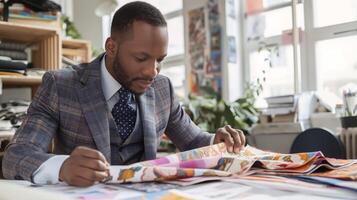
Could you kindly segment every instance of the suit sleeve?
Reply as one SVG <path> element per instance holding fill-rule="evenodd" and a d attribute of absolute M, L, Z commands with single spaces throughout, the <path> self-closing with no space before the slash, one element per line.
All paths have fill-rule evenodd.
<path fill-rule="evenodd" d="M 173 88 L 171 83 L 169 79 L 167 79 L 169 83 L 170 89 L 171 106 L 170 107 L 170 115 L 166 131 L 167 135 L 180 150 L 183 151 L 210 145 L 212 139 L 214 135 L 203 131 L 191 120 L 177 100 L 175 96 Z"/>
<path fill-rule="evenodd" d="M 57 131 L 59 119 L 58 104 L 58 95 L 54 76 L 51 72 L 47 72 L 43 77 L 42 84 L 39 88 L 28 109 L 27 116 L 24 120 L 21 126 L 17 131 L 12 141 L 5 151 L 2 166 L 4 177 L 8 179 L 27 180 L 33 182 L 32 175 L 44 162 L 54 155 L 48 153 L 48 148 Z"/>

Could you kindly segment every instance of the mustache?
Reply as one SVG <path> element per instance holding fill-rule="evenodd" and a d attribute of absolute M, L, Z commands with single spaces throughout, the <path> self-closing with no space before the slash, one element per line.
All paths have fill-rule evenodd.
<path fill-rule="evenodd" d="M 137 77 L 135 78 L 134 78 L 130 81 L 140 81 L 143 80 L 141 81 L 153 82 L 155 79 L 155 77 Z"/>

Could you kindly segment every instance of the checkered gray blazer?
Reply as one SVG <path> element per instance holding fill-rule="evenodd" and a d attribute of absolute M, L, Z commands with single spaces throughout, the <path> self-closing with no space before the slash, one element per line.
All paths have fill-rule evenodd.
<path fill-rule="evenodd" d="M 48 72 L 44 75 L 42 84 L 38 90 L 28 110 L 28 115 L 16 133 L 14 138 L 8 147 L 4 156 L 2 166 L 4 177 L 10 179 L 17 179 L 32 180 L 32 174 L 44 162 L 55 154 L 70 154 L 76 146 L 85 146 L 98 149 L 110 162 L 111 156 L 107 105 L 101 88 L 100 62 L 103 54 L 90 63 L 81 65 L 70 68 L 52 72 Z M 175 99 L 172 85 L 167 77 L 159 75 L 149 89 L 143 94 L 137 97 L 143 128 L 145 156 L 146 160 L 155 158 L 160 136 L 165 132 L 180 150 L 186 150 L 203 146 L 209 145 L 212 135 L 201 131 L 189 118 Z M 48 153 L 48 148 L 53 138 L 55 143 L 54 154 Z"/>

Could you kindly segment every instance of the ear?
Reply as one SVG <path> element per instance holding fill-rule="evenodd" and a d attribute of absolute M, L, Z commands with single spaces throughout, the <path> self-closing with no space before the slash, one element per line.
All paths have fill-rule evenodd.
<path fill-rule="evenodd" d="M 117 50 L 117 43 L 110 37 L 109 36 L 106 40 L 105 45 L 106 55 L 110 57 L 114 58 Z"/>

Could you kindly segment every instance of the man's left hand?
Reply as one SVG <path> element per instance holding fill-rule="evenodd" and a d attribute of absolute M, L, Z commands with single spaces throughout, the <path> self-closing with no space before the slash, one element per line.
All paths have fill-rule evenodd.
<path fill-rule="evenodd" d="M 220 143 L 223 142 L 226 144 L 228 152 L 233 153 L 237 153 L 241 150 L 242 150 L 244 146 L 246 141 L 243 131 L 237 129 L 233 129 L 230 125 L 227 125 L 223 127 L 218 129 L 216 132 L 216 134 L 214 140 L 214 144 Z"/>

